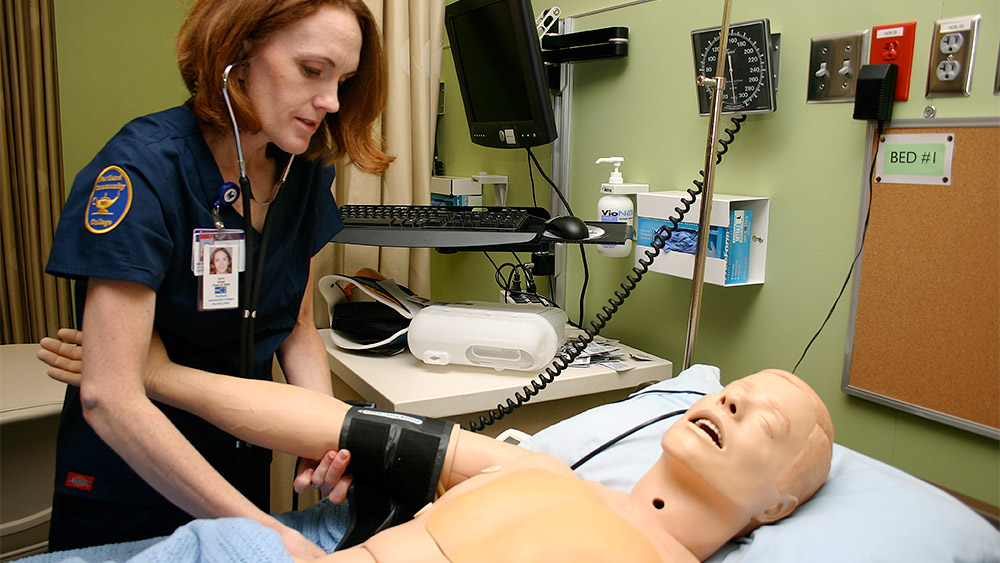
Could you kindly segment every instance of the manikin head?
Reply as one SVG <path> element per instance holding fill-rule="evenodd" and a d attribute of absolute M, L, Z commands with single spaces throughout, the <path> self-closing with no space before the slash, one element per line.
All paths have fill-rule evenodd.
<path fill-rule="evenodd" d="M 632 493 L 637 503 L 650 505 L 656 518 L 665 517 L 664 524 L 684 543 L 686 530 L 677 533 L 675 517 L 678 511 L 688 514 L 691 529 L 699 525 L 719 530 L 720 538 L 694 541 L 701 550 L 687 546 L 698 556 L 704 558 L 733 536 L 748 533 L 760 525 L 781 519 L 812 496 L 821 485 L 829 471 L 832 453 L 833 429 L 829 413 L 816 393 L 798 377 L 780 370 L 766 370 L 735 381 L 717 393 L 707 395 L 698 401 L 664 435 L 661 443 L 664 453 L 656 464 L 637 484 Z"/>

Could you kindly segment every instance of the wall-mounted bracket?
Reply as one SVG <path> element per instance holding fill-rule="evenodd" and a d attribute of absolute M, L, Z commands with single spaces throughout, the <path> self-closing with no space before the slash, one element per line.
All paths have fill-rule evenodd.
<path fill-rule="evenodd" d="M 564 63 L 613 58 L 620 58 L 628 56 L 628 27 L 610 27 L 600 29 L 559 35 L 555 34 L 547 34 L 542 37 L 542 56 L 548 71 L 550 89 L 560 90 L 560 65 Z"/>

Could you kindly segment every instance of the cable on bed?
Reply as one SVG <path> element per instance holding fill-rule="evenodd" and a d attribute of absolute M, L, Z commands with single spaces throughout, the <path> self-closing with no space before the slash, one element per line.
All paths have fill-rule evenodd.
<path fill-rule="evenodd" d="M 570 466 L 570 470 L 575 470 L 582 465 L 603 451 L 625 438 L 644 428 L 661 421 L 676 416 L 684 414 L 689 409 L 681 409 L 658 416 L 639 424 L 615 437 L 599 446 Z"/>

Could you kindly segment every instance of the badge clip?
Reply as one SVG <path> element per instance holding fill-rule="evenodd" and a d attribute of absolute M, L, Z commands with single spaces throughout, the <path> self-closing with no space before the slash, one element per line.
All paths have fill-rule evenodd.
<path fill-rule="evenodd" d="M 226 182 L 218 189 L 217 198 L 213 204 L 212 211 L 213 220 L 217 230 L 224 230 L 225 226 L 222 220 L 220 210 L 221 205 L 232 205 L 239 196 L 240 191 L 238 185 L 232 182 Z"/>

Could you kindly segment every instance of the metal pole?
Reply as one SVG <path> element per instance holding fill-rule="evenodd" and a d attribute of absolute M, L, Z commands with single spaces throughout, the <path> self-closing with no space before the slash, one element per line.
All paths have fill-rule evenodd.
<path fill-rule="evenodd" d="M 551 167 L 550 176 L 555 184 L 561 188 L 566 198 L 570 197 L 569 167 L 573 88 L 573 63 L 560 64 L 562 76 L 562 88 L 554 98 L 553 107 L 557 126 L 558 136 L 551 149 Z M 567 244 L 554 244 L 555 262 L 555 273 L 552 277 L 552 285 L 549 289 L 549 296 L 562 307 L 566 308 Z M 575 27 L 575 18 L 561 18 L 558 22 L 558 30 L 561 35 L 573 32 Z M 565 209 L 557 195 L 552 191 L 550 197 L 550 205 L 549 209 L 553 210 L 553 216 L 563 214 L 558 210 Z"/>
<path fill-rule="evenodd" d="M 699 221 L 699 234 L 692 278 L 692 287 L 687 332 L 683 362 L 684 370 L 692 365 L 700 312 L 705 264 L 709 234 L 718 139 L 719 124 L 721 117 L 723 92 L 725 84 L 725 68 L 727 60 L 730 0 L 724 0 L 724 4 L 715 78 L 698 77 L 698 84 L 713 87 L 712 104 L 704 167 L 705 172 Z"/>

